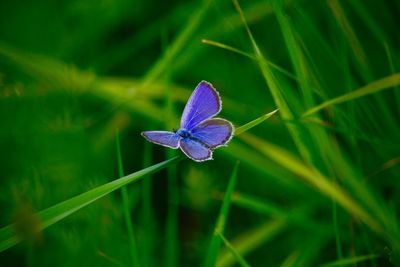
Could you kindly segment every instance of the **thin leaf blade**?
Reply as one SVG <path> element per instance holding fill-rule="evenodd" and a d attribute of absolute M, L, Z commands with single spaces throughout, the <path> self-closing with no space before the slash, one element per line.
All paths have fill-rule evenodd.
<path fill-rule="evenodd" d="M 141 170 L 118 179 L 100 186 L 48 208 L 42 211 L 37 214 L 41 221 L 40 230 L 42 230 L 65 218 L 84 207 L 120 188 L 132 182 L 135 182 L 147 175 L 158 171 L 176 162 L 182 158 L 178 156 L 164 161 Z M 14 224 L 12 224 L 0 229 L 0 252 L 1 252 L 17 244 L 22 240 L 14 230 Z"/>
<path fill-rule="evenodd" d="M 400 85 L 400 72 L 395 74 L 391 75 L 379 80 L 373 82 L 356 90 L 351 92 L 329 100 L 325 102 L 310 109 L 302 114 L 302 118 L 313 114 L 327 107 L 357 99 L 361 97 L 375 93 L 387 89 Z"/>
<path fill-rule="evenodd" d="M 221 209 L 219 213 L 214 231 L 209 247 L 207 255 L 204 266 L 209 267 L 215 266 L 217 258 L 221 244 L 222 238 L 221 240 L 220 236 L 224 231 L 226 222 L 229 212 L 232 196 L 234 189 L 236 183 L 238 170 L 239 162 L 237 162 L 232 172 L 228 186 L 226 191 Z"/>

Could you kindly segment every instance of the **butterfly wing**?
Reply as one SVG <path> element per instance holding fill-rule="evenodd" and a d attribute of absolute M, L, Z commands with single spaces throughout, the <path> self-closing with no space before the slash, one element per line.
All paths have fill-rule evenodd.
<path fill-rule="evenodd" d="M 222 106 L 221 104 L 221 100 L 218 93 L 211 84 L 205 81 L 203 81 L 198 84 L 196 88 L 190 97 L 186 105 L 181 118 L 181 128 L 185 129 L 190 131 L 196 126 L 203 121 L 212 117 L 216 115 L 220 112 Z"/>
<path fill-rule="evenodd" d="M 184 154 L 193 160 L 199 162 L 209 160 L 213 159 L 212 158 L 212 150 L 211 150 L 202 144 L 195 140 L 188 138 L 184 138 L 186 139 L 181 139 L 179 142 L 180 147 Z"/>
<path fill-rule="evenodd" d="M 193 138 L 200 140 L 204 144 L 213 149 L 220 146 L 224 145 L 230 141 L 233 136 L 234 130 L 232 123 L 226 120 L 218 118 L 209 119 L 201 123 L 192 129 L 191 133 Z"/>
<path fill-rule="evenodd" d="M 142 136 L 149 141 L 157 144 L 176 149 L 179 147 L 179 141 L 181 138 L 180 136 L 173 132 L 165 131 L 144 131 L 146 132 L 142 132 Z"/>

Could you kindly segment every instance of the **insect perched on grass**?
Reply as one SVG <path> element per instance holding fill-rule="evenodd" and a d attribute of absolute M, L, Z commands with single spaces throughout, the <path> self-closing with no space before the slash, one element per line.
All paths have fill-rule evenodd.
<path fill-rule="evenodd" d="M 194 161 L 200 162 L 212 159 L 212 154 L 214 149 L 220 146 L 226 145 L 230 141 L 233 136 L 234 128 L 231 122 L 220 118 L 213 118 L 222 110 L 222 102 L 218 93 L 212 85 L 205 81 L 201 81 L 193 92 L 188 101 L 183 112 L 181 119 L 180 129 L 174 132 L 166 131 L 148 131 L 142 132 L 142 136 L 151 142 L 175 149 L 181 148 L 184 154 Z"/>

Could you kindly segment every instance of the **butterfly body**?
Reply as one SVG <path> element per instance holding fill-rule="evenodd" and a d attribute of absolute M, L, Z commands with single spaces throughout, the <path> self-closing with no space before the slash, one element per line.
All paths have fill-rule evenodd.
<path fill-rule="evenodd" d="M 190 138 L 191 136 L 191 135 L 190 131 L 188 131 L 184 129 L 178 129 L 180 130 L 176 131 L 176 135 L 177 133 L 180 137 L 185 138 Z"/>
<path fill-rule="evenodd" d="M 211 149 L 207 144 L 200 139 L 195 137 L 188 131 L 183 129 L 179 129 L 176 133 L 177 134 L 181 137 L 182 137 L 181 142 L 186 142 L 186 143 L 190 141 L 194 141 L 199 143 L 205 147 Z"/>
<path fill-rule="evenodd" d="M 146 131 L 142 133 L 143 137 L 152 142 L 161 145 L 175 149 L 180 148 L 185 155 L 195 161 L 203 161 L 212 159 L 212 154 L 214 149 L 227 144 L 231 140 L 234 130 L 233 124 L 228 121 L 220 118 L 213 118 L 221 111 L 222 103 L 218 93 L 209 82 L 201 81 L 190 97 L 185 107 L 181 120 L 181 126 L 179 130 L 173 132 L 165 131 Z"/>

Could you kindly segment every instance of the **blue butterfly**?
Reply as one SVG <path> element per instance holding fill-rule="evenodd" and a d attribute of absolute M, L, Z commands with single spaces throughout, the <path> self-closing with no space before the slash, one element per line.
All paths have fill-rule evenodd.
<path fill-rule="evenodd" d="M 142 132 L 142 136 L 151 142 L 175 149 L 180 148 L 186 156 L 195 161 L 199 162 L 213 159 L 212 158 L 213 149 L 227 144 L 232 139 L 234 131 L 234 127 L 231 122 L 220 118 L 213 118 L 222 110 L 222 102 L 218 93 L 212 85 L 206 81 L 202 81 L 197 86 L 188 101 L 183 112 L 181 119 L 180 129 L 174 132 L 166 131 L 148 131 Z"/>

